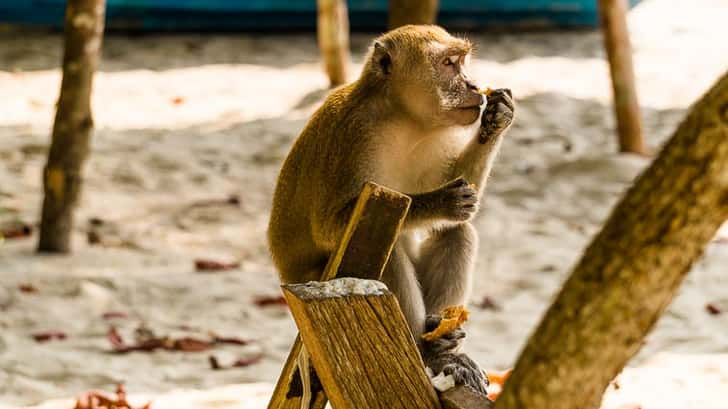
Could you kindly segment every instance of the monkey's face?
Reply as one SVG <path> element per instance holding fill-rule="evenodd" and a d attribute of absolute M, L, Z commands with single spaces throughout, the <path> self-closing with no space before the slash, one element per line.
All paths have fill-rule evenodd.
<path fill-rule="evenodd" d="M 390 90 L 389 95 L 395 105 L 426 127 L 468 126 L 478 119 L 484 99 L 475 83 L 468 77 L 467 68 L 472 45 L 466 40 L 454 37 L 438 26 L 417 26 L 409 25 L 393 30 L 375 41 L 372 54 L 373 72 L 381 73 Z"/>
<path fill-rule="evenodd" d="M 467 71 L 470 54 L 458 49 L 446 49 L 442 52 L 434 53 L 433 70 L 440 110 L 440 114 L 443 120 L 453 125 L 469 125 L 476 121 L 480 114 L 480 108 L 484 101 L 478 87 L 468 76 Z"/>

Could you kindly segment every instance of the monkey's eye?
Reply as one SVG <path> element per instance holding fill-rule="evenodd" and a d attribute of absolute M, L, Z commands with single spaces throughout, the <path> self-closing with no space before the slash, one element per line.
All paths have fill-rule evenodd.
<path fill-rule="evenodd" d="M 457 55 L 453 55 L 445 59 L 443 62 L 444 65 L 448 66 L 457 64 L 460 58 L 461 57 Z"/>

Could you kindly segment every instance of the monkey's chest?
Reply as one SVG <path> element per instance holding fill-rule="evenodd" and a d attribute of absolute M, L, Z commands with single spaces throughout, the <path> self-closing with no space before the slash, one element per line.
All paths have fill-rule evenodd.
<path fill-rule="evenodd" d="M 393 138 L 381 146 L 376 155 L 376 182 L 393 189 L 410 194 L 426 192 L 435 189 L 454 176 L 450 174 L 453 164 L 464 147 L 462 141 L 452 135 L 433 135 L 409 143 L 403 138 Z"/>

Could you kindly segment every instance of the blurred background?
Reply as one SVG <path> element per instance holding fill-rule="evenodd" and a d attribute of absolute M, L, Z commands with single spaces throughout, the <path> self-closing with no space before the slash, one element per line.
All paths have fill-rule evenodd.
<path fill-rule="evenodd" d="M 71 233 L 71 254 L 36 254 L 43 193 L 42 177 L 61 83 L 64 0 L 0 1 L 0 258 L 0 408 L 73 408 L 74 396 L 93 387 L 110 391 L 123 382 L 135 405 L 151 400 L 154 408 L 264 408 L 297 331 L 280 294 L 276 275 L 266 249 L 265 232 L 277 172 L 294 139 L 330 90 L 331 80 L 322 63 L 317 40 L 316 2 L 300 0 L 107 0 L 105 33 L 91 98 L 94 126 L 81 195 Z M 519 351 L 570 270 L 617 200 L 681 121 L 690 106 L 728 67 L 728 2 L 724 0 L 633 0 L 627 16 L 644 150 L 620 153 L 607 55 L 596 0 L 440 1 L 437 22 L 475 42 L 471 73 L 481 86 L 513 89 L 518 115 L 498 157 L 480 214 L 474 222 L 481 239 L 466 348 L 484 368 L 512 368 Z M 713 240 L 638 355 L 607 393 L 602 408 L 725 408 L 728 385 L 728 239 L 727 230 Z M 347 2 L 350 27 L 343 81 L 356 80 L 370 41 L 388 28 L 388 4 L 386 0 L 354 0 Z M 129 349 L 140 342 L 162 339 L 171 347 Z"/>

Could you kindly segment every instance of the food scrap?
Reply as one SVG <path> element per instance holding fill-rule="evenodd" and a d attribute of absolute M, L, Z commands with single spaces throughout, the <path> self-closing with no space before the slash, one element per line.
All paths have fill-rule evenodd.
<path fill-rule="evenodd" d="M 510 369 L 503 371 L 487 371 L 486 375 L 488 379 L 489 383 L 488 390 L 488 395 L 487 395 L 490 400 L 495 401 L 499 395 L 503 388 L 503 386 L 510 375 L 511 375 L 512 369 Z"/>
<path fill-rule="evenodd" d="M 126 398 L 126 393 L 122 384 L 117 384 L 116 397 L 113 397 L 103 391 L 93 390 L 85 392 L 79 396 L 73 409 L 108 409 L 112 408 L 119 409 L 134 409 L 128 402 Z M 149 402 L 139 409 L 151 409 L 151 402 Z"/>
<path fill-rule="evenodd" d="M 493 91 L 491 88 L 487 87 L 478 91 L 481 95 L 484 95 L 489 96 L 492 92 Z"/>
<path fill-rule="evenodd" d="M 469 313 L 462 304 L 458 306 L 451 306 L 444 309 L 441 313 L 442 319 L 437 328 L 430 332 L 423 334 L 422 337 L 425 341 L 433 341 L 454 330 L 461 326 L 463 322 L 467 321 Z"/>

